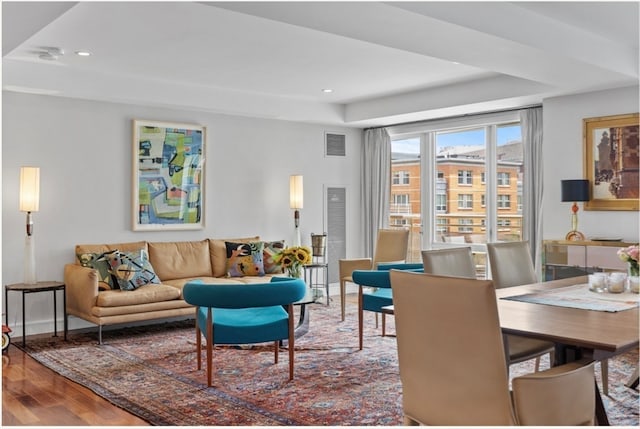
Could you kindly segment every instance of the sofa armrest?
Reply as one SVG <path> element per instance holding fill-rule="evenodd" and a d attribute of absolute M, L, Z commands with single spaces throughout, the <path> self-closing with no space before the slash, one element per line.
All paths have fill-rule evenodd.
<path fill-rule="evenodd" d="M 64 279 L 66 290 L 66 304 L 67 310 L 70 314 L 78 316 L 86 315 L 91 317 L 92 309 L 96 304 L 98 295 L 98 276 L 96 270 L 76 264 L 66 264 L 64 270 Z"/>

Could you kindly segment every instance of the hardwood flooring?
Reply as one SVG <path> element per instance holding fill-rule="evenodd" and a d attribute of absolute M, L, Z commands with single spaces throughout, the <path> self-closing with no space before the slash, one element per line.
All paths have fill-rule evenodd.
<path fill-rule="evenodd" d="M 6 352 L 2 354 L 2 426 L 150 426 L 147 422 L 114 405 L 85 388 L 57 374 L 39 363 L 12 344 Z"/>

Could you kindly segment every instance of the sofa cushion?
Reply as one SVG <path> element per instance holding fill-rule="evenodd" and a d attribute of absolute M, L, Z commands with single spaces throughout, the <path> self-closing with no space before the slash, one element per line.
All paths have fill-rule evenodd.
<path fill-rule="evenodd" d="M 265 274 L 278 274 L 284 272 L 281 266 L 275 263 L 273 256 L 283 251 L 285 247 L 285 243 L 283 239 L 279 241 L 264 242 L 263 259 L 264 270 Z"/>
<path fill-rule="evenodd" d="M 200 241 L 168 242 L 152 242 L 148 243 L 150 262 L 161 281 L 188 277 L 211 276 L 212 274 L 210 253 L 208 240 Z"/>
<path fill-rule="evenodd" d="M 256 276 L 264 276 L 263 255 L 264 243 L 261 241 L 247 243 L 229 242 L 225 242 L 227 257 L 227 272 L 229 277 Z"/>
<path fill-rule="evenodd" d="M 114 278 L 111 272 L 111 268 L 107 259 L 106 255 L 111 252 L 98 253 L 89 252 L 85 253 L 76 254 L 77 260 L 81 266 L 94 269 L 96 270 L 98 279 L 98 290 L 106 290 L 119 289 L 118 283 Z"/>
<path fill-rule="evenodd" d="M 256 241 L 260 241 L 259 235 L 254 237 L 223 239 L 209 239 L 209 246 L 211 258 L 212 277 L 227 277 L 227 255 L 225 242 L 238 242 L 243 243 Z"/>
<path fill-rule="evenodd" d="M 148 259 L 146 250 L 140 250 L 136 252 L 122 252 L 118 250 L 105 254 L 105 256 L 110 266 L 110 271 L 117 282 L 120 290 L 130 291 L 148 284 L 159 284 L 160 282 L 153 268 Z"/>
<path fill-rule="evenodd" d="M 180 298 L 181 291 L 175 287 L 159 284 L 145 285 L 133 291 L 101 291 L 98 295 L 96 306 L 101 307 L 112 307 L 138 305 L 173 300 Z"/>
<path fill-rule="evenodd" d="M 75 250 L 76 255 L 81 254 L 90 253 L 94 253 L 99 254 L 116 250 L 119 250 L 124 252 L 137 251 L 141 249 L 148 250 L 147 243 L 146 241 L 138 241 L 136 242 L 132 242 L 109 244 L 84 244 L 76 245 Z"/>

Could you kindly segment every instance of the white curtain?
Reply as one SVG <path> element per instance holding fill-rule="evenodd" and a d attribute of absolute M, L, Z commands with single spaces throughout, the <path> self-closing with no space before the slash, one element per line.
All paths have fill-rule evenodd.
<path fill-rule="evenodd" d="M 523 202 L 524 210 L 524 229 L 523 234 L 525 239 L 529 241 L 534 259 L 535 268 L 537 273 L 542 273 L 542 217 L 543 205 L 543 161 L 542 148 L 543 142 L 542 107 L 535 107 L 520 111 L 521 126 L 524 151 L 525 176 L 523 194 L 527 200 Z"/>
<path fill-rule="evenodd" d="M 364 135 L 364 145 L 362 153 L 361 172 L 362 172 L 361 183 L 363 230 L 365 257 L 372 257 L 378 229 L 387 227 L 389 214 L 389 200 L 391 161 L 391 139 L 385 127 L 365 130 Z"/>

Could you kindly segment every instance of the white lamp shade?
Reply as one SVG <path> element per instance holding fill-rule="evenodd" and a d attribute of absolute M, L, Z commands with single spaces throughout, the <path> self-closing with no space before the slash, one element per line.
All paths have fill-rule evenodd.
<path fill-rule="evenodd" d="M 37 212 L 39 209 L 39 196 L 40 180 L 39 167 L 21 167 L 20 174 L 19 210 L 25 212 Z"/>
<path fill-rule="evenodd" d="M 290 178 L 290 209 L 303 209 L 303 175 L 291 175 Z"/>

